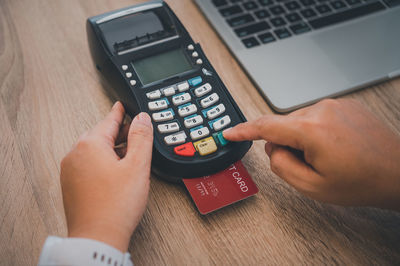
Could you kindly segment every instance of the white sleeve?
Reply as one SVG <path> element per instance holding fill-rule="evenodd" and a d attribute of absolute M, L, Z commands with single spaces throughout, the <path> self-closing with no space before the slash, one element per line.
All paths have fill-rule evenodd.
<path fill-rule="evenodd" d="M 38 266 L 59 266 L 63 265 L 78 266 L 78 265 L 97 266 L 101 265 L 108 266 L 133 266 L 131 261 L 129 252 L 124 254 L 119 250 L 104 243 L 95 240 L 82 238 L 63 238 L 52 236 L 48 236 L 44 245 L 40 256 Z"/>

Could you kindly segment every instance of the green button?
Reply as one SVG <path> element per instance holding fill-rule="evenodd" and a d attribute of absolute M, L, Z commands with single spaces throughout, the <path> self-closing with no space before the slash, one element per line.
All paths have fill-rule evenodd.
<path fill-rule="evenodd" d="M 213 136 L 215 140 L 220 146 L 224 146 L 228 144 L 230 142 L 224 138 L 222 132 L 216 132 L 218 133 L 214 133 Z"/>

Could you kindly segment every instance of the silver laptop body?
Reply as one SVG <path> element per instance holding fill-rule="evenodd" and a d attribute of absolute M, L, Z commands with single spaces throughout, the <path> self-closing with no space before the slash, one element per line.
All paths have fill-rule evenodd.
<path fill-rule="evenodd" d="M 212 0 L 195 0 L 207 18 L 225 42 L 261 93 L 276 112 L 287 112 L 312 103 L 327 97 L 333 97 L 393 78 L 400 75 L 400 5 L 389 8 L 385 3 L 386 9 L 356 18 L 297 35 L 285 39 L 281 39 L 265 44 L 261 44 L 251 48 L 246 48 L 231 26 L 226 22 L 230 17 L 223 17 L 221 13 Z M 257 37 L 260 32 L 245 37 Z M 228 0 L 227 7 L 234 5 Z M 244 11 L 250 13 L 253 11 Z"/>

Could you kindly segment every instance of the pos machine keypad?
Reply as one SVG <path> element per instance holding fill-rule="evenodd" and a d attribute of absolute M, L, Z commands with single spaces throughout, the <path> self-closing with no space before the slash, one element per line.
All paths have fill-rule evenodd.
<path fill-rule="evenodd" d="M 244 115 L 204 53 L 199 43 L 195 43 L 188 32 L 165 1 L 158 0 L 127 7 L 88 18 L 86 27 L 90 51 L 97 70 L 104 77 L 108 84 L 106 88 L 112 97 L 122 102 L 128 115 L 133 116 L 141 112 L 147 112 L 151 117 L 154 130 L 152 161 L 152 172 L 168 181 L 181 182 L 183 178 L 193 178 L 212 174 L 224 169 L 242 158 L 251 147 L 251 141 L 229 142 L 221 135 L 224 129 L 246 121 Z"/>
<path fill-rule="evenodd" d="M 226 111 L 226 107 L 217 90 L 213 89 L 213 85 L 208 82 L 203 82 L 202 76 L 197 76 L 188 80 L 163 88 L 147 92 L 148 108 L 150 110 L 153 122 L 156 126 L 158 133 L 161 134 L 165 145 L 172 146 L 175 154 L 179 156 L 190 157 L 198 155 L 205 156 L 215 152 L 224 146 L 228 143 L 222 136 L 222 130 L 229 126 L 231 122 L 230 116 Z"/>

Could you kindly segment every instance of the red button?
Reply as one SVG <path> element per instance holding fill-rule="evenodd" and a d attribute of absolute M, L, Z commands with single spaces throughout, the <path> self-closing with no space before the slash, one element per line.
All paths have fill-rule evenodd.
<path fill-rule="evenodd" d="M 183 156 L 190 157 L 194 156 L 195 152 L 195 149 L 192 143 L 193 142 L 189 142 L 182 145 L 178 146 L 174 148 L 174 152 L 178 155 Z"/>

